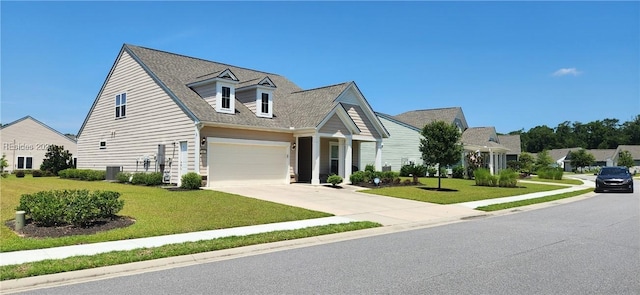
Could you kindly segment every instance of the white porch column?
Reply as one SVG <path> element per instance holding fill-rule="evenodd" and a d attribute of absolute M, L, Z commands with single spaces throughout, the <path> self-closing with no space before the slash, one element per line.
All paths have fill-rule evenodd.
<path fill-rule="evenodd" d="M 344 158 L 345 160 L 345 140 L 341 138 L 339 139 L 338 140 L 338 149 L 339 153 L 338 158 L 338 175 L 344 178 L 345 176 L 345 163 Z"/>
<path fill-rule="evenodd" d="M 376 142 L 376 146 L 375 163 L 375 170 L 377 171 L 381 171 L 382 169 L 382 139 L 378 139 Z"/>
<path fill-rule="evenodd" d="M 346 183 L 350 183 L 350 177 L 352 173 L 352 168 L 353 164 L 352 160 L 353 154 L 352 144 L 352 140 L 351 136 L 347 136 L 345 146 L 345 153 L 344 164 L 345 168 L 344 173 L 344 182 Z"/>
<path fill-rule="evenodd" d="M 314 134 L 312 137 L 312 175 L 311 184 L 314 185 L 319 185 L 320 183 L 320 178 L 319 180 L 320 172 L 320 139 L 318 135 Z"/>
<path fill-rule="evenodd" d="M 493 175 L 494 175 L 494 155 L 491 149 L 489 149 L 489 164 L 490 174 Z"/>

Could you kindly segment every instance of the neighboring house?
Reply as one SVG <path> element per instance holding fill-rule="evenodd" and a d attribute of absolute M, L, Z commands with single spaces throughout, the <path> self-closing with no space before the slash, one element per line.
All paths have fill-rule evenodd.
<path fill-rule="evenodd" d="M 590 150 L 586 150 L 586 152 L 593 155 L 596 161 L 591 165 L 584 168 L 588 169 L 595 167 L 599 167 L 614 166 L 613 158 L 616 151 L 615 149 L 592 149 Z M 562 150 L 569 150 L 565 153 L 564 164 L 564 171 L 568 172 L 569 171 L 573 171 L 573 167 L 571 165 L 571 156 L 570 152 L 575 152 L 581 149 L 579 148 L 574 148 L 572 149 L 559 149 Z"/>
<path fill-rule="evenodd" d="M 423 164 L 422 155 L 419 150 L 421 135 L 421 131 L 424 126 L 435 121 L 442 121 L 455 124 L 462 133 L 468 126 L 461 107 L 451 107 L 445 108 L 418 110 L 406 112 L 395 116 L 391 116 L 386 114 L 377 113 L 378 117 L 390 134 L 390 137 L 383 140 L 383 150 L 381 162 L 394 171 L 399 171 L 402 166 L 410 163 Z M 375 161 L 375 150 L 372 143 L 363 143 L 361 146 L 361 159 L 364 164 L 373 164 Z"/>
<path fill-rule="evenodd" d="M 616 166 L 618 165 L 618 161 L 620 153 L 624 151 L 629 151 L 634 161 L 634 166 L 630 167 L 630 171 L 633 173 L 640 173 L 640 145 L 619 145 L 616 150 L 612 157 L 613 165 Z"/>
<path fill-rule="evenodd" d="M 518 161 L 520 155 L 522 151 L 521 143 L 521 139 L 519 134 L 514 135 L 498 135 L 498 139 L 501 144 L 509 150 L 506 154 L 506 162 L 513 161 Z"/>
<path fill-rule="evenodd" d="M 379 119 L 390 134 L 390 137 L 383 140 L 383 151 L 381 161 L 383 164 L 383 168 L 398 172 L 402 166 L 411 163 L 422 164 L 421 154 L 419 150 L 421 135 L 420 136 L 421 129 L 398 120 L 392 116 L 380 113 L 376 113 Z M 374 143 L 361 143 L 361 159 L 363 164 L 374 164 L 376 159 L 375 155 Z"/>
<path fill-rule="evenodd" d="M 563 168 L 563 170 L 567 172 L 572 171 L 572 168 L 570 162 L 566 160 L 570 152 L 578 151 L 581 148 L 563 148 L 559 149 L 556 149 L 548 150 L 548 153 L 552 160 L 556 163 L 557 167 L 559 167 Z M 531 154 L 534 155 L 534 159 L 537 159 L 537 154 Z"/>
<path fill-rule="evenodd" d="M 35 170 L 39 169 L 46 155 L 48 147 L 52 145 L 62 146 L 72 154 L 75 159 L 77 150 L 77 145 L 76 141 L 70 138 L 39 121 L 30 116 L 26 116 L 13 122 L 3 125 L 0 129 L 0 137 L 2 141 L 2 154 L 4 154 L 8 163 L 6 171 L 21 170 Z"/>
<path fill-rule="evenodd" d="M 471 153 L 481 153 L 485 160 L 484 167 L 489 169 L 492 174 L 497 174 L 502 170 L 507 168 L 507 154 L 510 150 L 503 145 L 502 145 L 494 127 L 472 127 L 466 129 L 463 133 L 461 139 L 464 149 L 464 155 Z M 464 166 L 466 172 L 467 165 L 466 161 L 463 159 Z"/>
<path fill-rule="evenodd" d="M 124 44 L 78 133 L 78 168 L 103 170 L 109 167 L 120 167 L 124 171 L 163 171 L 168 182 L 179 183 L 182 175 L 188 172 L 196 172 L 202 175 L 208 186 L 259 184 L 283 184 L 294 180 L 319 184 L 328 174 L 339 174 L 348 180 L 353 166 L 360 167 L 360 144 L 373 141 L 377 168 L 381 170 L 382 140 L 389 135 L 354 82 L 343 83 L 305 91 L 283 76 L 142 47 Z"/>

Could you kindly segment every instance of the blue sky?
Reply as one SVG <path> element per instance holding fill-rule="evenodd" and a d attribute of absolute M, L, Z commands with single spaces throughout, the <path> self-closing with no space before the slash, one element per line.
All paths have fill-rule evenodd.
<path fill-rule="evenodd" d="M 461 106 L 471 127 L 493 126 L 502 133 L 544 125 L 554 127 L 565 121 L 586 123 L 607 118 L 629 121 L 640 113 L 640 2 L 93 2 L 13 2 L 1 1 L 1 122 L 7 124 L 28 114 L 64 133 L 77 133 L 123 43 L 152 48 L 283 75 L 305 89 L 354 80 L 375 111 L 394 115 L 411 110 Z"/>

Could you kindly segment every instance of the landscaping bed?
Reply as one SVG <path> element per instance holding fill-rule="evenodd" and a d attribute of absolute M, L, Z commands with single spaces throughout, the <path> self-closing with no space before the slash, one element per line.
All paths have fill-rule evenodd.
<path fill-rule="evenodd" d="M 31 219 L 26 220 L 24 227 L 19 231 L 15 231 L 15 220 L 10 220 L 5 222 L 5 225 L 14 231 L 18 235 L 22 237 L 37 238 L 55 238 L 79 235 L 89 235 L 120 228 L 125 228 L 135 223 L 134 219 L 127 217 L 118 216 L 113 218 L 98 220 L 87 226 L 75 226 L 71 225 L 57 226 L 39 226 L 33 223 Z"/>

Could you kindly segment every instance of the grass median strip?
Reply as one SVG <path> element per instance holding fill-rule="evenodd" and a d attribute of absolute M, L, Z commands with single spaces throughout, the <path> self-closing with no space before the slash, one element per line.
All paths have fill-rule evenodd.
<path fill-rule="evenodd" d="M 118 251 L 88 256 L 80 256 L 57 260 L 47 260 L 17 265 L 0 266 L 0 280 L 8 280 L 50 274 L 80 270 L 115 265 L 149 260 L 176 256 L 193 254 L 239 247 L 295 239 L 338 233 L 377 227 L 382 225 L 372 222 L 352 222 L 345 224 L 338 224 L 312 227 L 295 230 L 279 231 L 243 236 L 236 236 L 217 239 L 168 245 L 152 248 L 145 248 L 127 251 Z"/>
<path fill-rule="evenodd" d="M 586 189 L 554 195 L 537 198 L 524 200 L 505 203 L 491 205 L 478 207 L 475 209 L 487 212 L 492 211 L 502 210 L 511 208 L 524 206 L 552 201 L 567 198 L 584 194 L 594 191 L 590 188 Z"/>

